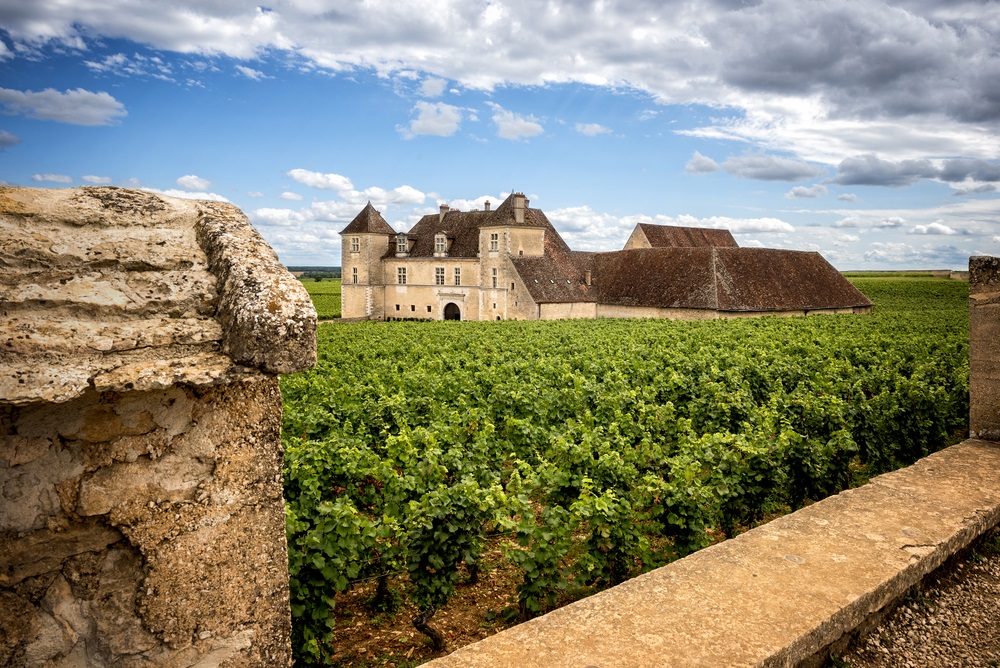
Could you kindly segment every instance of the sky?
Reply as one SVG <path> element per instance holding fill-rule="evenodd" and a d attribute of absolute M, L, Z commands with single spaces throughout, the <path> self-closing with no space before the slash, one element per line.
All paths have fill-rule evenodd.
<path fill-rule="evenodd" d="M 870 0 L 277 0 L 266 5 L 226 0 L 0 0 L 0 183 L 37 187 L 119 185 L 184 197 L 226 200 L 240 207 L 287 265 L 340 265 L 340 232 L 369 200 L 398 231 L 443 204 L 466 210 L 499 203 L 512 191 L 524 192 L 576 250 L 619 250 L 637 222 L 731 229 L 740 245 L 819 251 L 839 270 L 966 268 L 969 255 L 1000 254 L 1000 5 L 996 1 Z"/>

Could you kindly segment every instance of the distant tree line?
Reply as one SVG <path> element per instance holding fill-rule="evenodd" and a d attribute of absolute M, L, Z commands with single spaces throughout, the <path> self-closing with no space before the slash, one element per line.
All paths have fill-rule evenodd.
<path fill-rule="evenodd" d="M 317 266 L 290 266 L 286 268 L 291 272 L 296 273 L 302 272 L 299 277 L 309 279 L 334 279 L 341 278 L 341 267 Z"/>

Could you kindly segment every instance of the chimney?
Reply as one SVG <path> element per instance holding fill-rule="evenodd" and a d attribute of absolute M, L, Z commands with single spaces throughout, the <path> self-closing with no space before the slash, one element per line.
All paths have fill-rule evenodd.
<path fill-rule="evenodd" d="M 516 223 L 524 223 L 524 212 L 526 200 L 523 193 L 513 193 L 513 206 L 514 218 Z"/>
<path fill-rule="evenodd" d="M 491 204 L 489 200 L 486 200 L 484 204 L 484 210 L 488 213 L 491 209 Z"/>
<path fill-rule="evenodd" d="M 443 220 L 445 214 L 450 211 L 450 207 L 446 204 L 441 204 L 439 208 L 439 222 Z"/>
<path fill-rule="evenodd" d="M 592 285 L 592 277 L 591 270 L 586 270 L 585 273 L 585 284 L 588 286 Z"/>

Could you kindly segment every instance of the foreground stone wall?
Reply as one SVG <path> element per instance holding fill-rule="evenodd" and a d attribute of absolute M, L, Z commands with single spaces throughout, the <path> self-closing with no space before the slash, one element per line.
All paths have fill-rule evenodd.
<path fill-rule="evenodd" d="M 992 440 L 1000 440 L 1000 344 L 1000 258 L 983 256 L 970 257 L 970 437 Z"/>
<path fill-rule="evenodd" d="M 156 391 L 119 393 L 90 391 L 65 404 L 0 405 L 0 651 L 0 666 L 289 666 L 289 617 L 279 434 L 281 402 L 276 376 L 259 375 L 226 385 L 197 388 L 178 386 Z"/>

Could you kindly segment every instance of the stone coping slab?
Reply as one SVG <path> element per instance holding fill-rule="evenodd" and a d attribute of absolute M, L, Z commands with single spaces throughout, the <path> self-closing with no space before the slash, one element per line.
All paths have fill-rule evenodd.
<path fill-rule="evenodd" d="M 815 656 L 893 601 L 1000 521 L 1000 443 L 969 440 L 929 456 L 905 469 L 874 478 L 869 484 L 824 500 L 608 590 L 512 628 L 427 664 L 435 668 L 515 667 L 588 668 L 639 667 L 794 666 Z"/>

